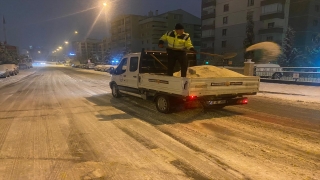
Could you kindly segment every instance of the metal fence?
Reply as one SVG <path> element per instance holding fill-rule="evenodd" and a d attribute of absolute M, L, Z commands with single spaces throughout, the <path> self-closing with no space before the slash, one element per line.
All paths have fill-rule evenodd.
<path fill-rule="evenodd" d="M 307 82 L 311 82 L 320 83 L 320 67 L 255 67 L 254 71 L 254 75 L 256 76 L 260 76 L 261 78 L 274 79 L 282 80 L 287 81 Z"/>

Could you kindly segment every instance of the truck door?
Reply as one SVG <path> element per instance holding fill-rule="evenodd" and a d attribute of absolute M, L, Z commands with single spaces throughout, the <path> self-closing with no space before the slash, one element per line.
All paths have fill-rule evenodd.
<path fill-rule="evenodd" d="M 113 76 L 115 81 L 119 87 L 119 89 L 121 89 L 127 85 L 126 78 L 126 74 L 128 70 L 127 69 L 127 63 L 128 65 L 127 60 L 128 58 L 126 57 L 124 58 L 123 58 L 115 70 Z"/>
<path fill-rule="evenodd" d="M 133 55 L 135 56 L 131 56 L 128 60 L 128 69 L 126 74 L 127 86 L 131 88 L 137 89 L 138 87 L 138 76 L 139 70 L 138 72 L 139 56 L 137 55 Z"/>

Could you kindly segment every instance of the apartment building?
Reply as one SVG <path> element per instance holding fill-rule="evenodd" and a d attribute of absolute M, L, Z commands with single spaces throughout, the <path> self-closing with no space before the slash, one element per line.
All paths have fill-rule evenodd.
<path fill-rule="evenodd" d="M 312 44 L 312 40 L 316 35 L 320 33 L 320 1 L 318 0 L 286 0 L 290 2 L 289 12 L 289 20 L 288 22 L 290 27 L 292 27 L 296 32 L 295 42 L 295 46 L 303 50 L 306 46 L 310 46 Z"/>
<path fill-rule="evenodd" d="M 258 33 L 259 37 L 258 41 L 272 41 L 277 43 L 281 46 L 286 31 L 288 27 L 289 14 L 290 0 L 278 0 L 276 1 L 264 0 L 260 2 L 261 6 L 261 12 L 260 17 L 261 25 Z"/>
<path fill-rule="evenodd" d="M 100 55 L 101 53 L 100 49 L 99 48 L 100 40 L 96 39 L 87 38 L 85 41 L 79 42 L 73 42 L 73 48 L 75 49 L 76 55 L 77 61 L 78 59 L 81 63 L 85 63 L 89 61 L 86 61 L 91 58 L 94 62 L 96 61 L 100 61 L 101 59 Z"/>
<path fill-rule="evenodd" d="M 158 48 L 158 43 L 160 38 L 165 32 L 173 30 L 176 24 L 177 23 L 181 23 L 185 26 L 185 31 L 190 34 L 191 39 L 196 49 L 200 50 L 201 42 L 201 19 L 181 9 L 170 11 L 165 13 L 159 14 L 158 11 L 150 11 L 147 16 L 133 15 L 121 15 L 117 17 L 112 21 L 111 26 L 111 56 L 117 56 L 120 54 L 131 52 L 140 52 L 143 48 L 147 50 L 162 50 Z"/>
<path fill-rule="evenodd" d="M 235 52 L 239 54 L 232 60 L 234 65 L 243 65 L 244 59 L 243 53 L 244 49 L 243 45 L 243 41 L 246 37 L 246 32 L 247 18 L 252 16 L 254 23 L 255 42 L 270 41 L 275 42 L 281 45 L 284 37 L 287 30 L 288 26 L 292 27 L 296 32 L 295 46 L 303 50 L 305 46 L 310 45 L 312 38 L 319 34 L 320 2 L 316 0 L 202 0 L 202 51 L 213 52 L 220 54 L 230 52 Z M 204 59 L 209 57 L 201 57 Z"/>
<path fill-rule="evenodd" d="M 158 11 L 154 11 L 156 12 L 151 11 L 148 13 L 148 17 L 146 17 L 139 22 L 141 37 L 141 46 L 148 50 L 162 50 L 158 48 L 158 44 L 160 37 L 168 31 L 174 30 L 176 24 L 179 23 L 184 24 L 185 32 L 190 34 L 190 37 L 195 49 L 200 50 L 201 42 L 201 19 L 181 9 L 171 11 L 164 13 L 158 15 Z"/>
<path fill-rule="evenodd" d="M 113 19 L 111 23 L 111 53 L 115 55 L 120 54 L 122 54 L 130 52 L 137 52 L 141 51 L 142 46 L 141 45 L 141 36 L 139 24 L 139 20 L 143 19 L 144 17 L 145 16 L 135 15 L 120 15 Z"/>
<path fill-rule="evenodd" d="M 216 4 L 216 0 L 203 0 L 202 3 L 202 11 L 201 16 L 202 24 L 201 31 L 202 29 L 201 47 L 201 51 L 203 52 L 214 53 L 215 31 L 215 26 Z M 201 59 L 212 58 L 202 55 L 201 55 Z"/>
<path fill-rule="evenodd" d="M 260 0 L 232 0 L 228 1 L 224 0 L 217 0 L 216 10 L 217 16 L 216 16 L 215 39 L 215 45 L 214 47 L 217 53 L 221 54 L 230 52 L 234 52 L 239 55 L 234 59 L 234 64 L 239 64 L 244 61 L 243 58 L 244 57 L 243 52 L 244 48 L 243 46 L 243 42 L 246 37 L 246 32 L 247 20 L 250 16 L 254 23 L 254 29 L 255 39 L 258 40 L 259 36 L 258 31 L 261 25 L 260 16 L 261 12 L 260 7 Z"/>
<path fill-rule="evenodd" d="M 101 56 L 102 60 L 106 60 L 110 57 L 108 57 L 111 52 L 111 38 L 106 37 L 106 38 L 103 39 L 102 42 L 99 43 L 99 47 L 101 54 Z"/>

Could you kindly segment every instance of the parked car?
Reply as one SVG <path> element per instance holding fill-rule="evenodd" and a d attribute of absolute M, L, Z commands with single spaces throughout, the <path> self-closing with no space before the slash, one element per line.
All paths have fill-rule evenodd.
<path fill-rule="evenodd" d="M 4 65 L 0 65 L 0 77 L 3 78 L 10 77 L 10 75 L 9 71 Z"/>
<path fill-rule="evenodd" d="M 106 65 L 100 70 L 106 72 L 110 72 L 110 70 L 115 68 L 118 66 L 116 65 Z"/>
<path fill-rule="evenodd" d="M 94 69 L 95 68 L 95 64 L 93 63 L 87 63 L 86 65 L 86 69 Z"/>
<path fill-rule="evenodd" d="M 101 71 L 101 67 L 102 69 L 104 65 L 96 65 L 94 68 L 95 71 Z"/>
<path fill-rule="evenodd" d="M 5 66 L 9 71 L 11 76 L 16 75 L 19 73 L 19 67 L 15 64 L 3 64 L 3 66 Z"/>
<path fill-rule="evenodd" d="M 280 79 L 283 75 L 282 68 L 277 64 L 255 64 L 254 67 L 254 76 L 261 76 L 259 77 L 263 78 Z"/>
<path fill-rule="evenodd" d="M 33 68 L 33 66 L 31 62 L 25 62 L 27 63 L 22 63 L 18 64 L 20 70 L 25 69 Z"/>

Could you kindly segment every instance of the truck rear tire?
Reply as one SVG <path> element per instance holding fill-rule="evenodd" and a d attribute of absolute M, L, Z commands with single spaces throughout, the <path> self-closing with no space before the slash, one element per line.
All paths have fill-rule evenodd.
<path fill-rule="evenodd" d="M 112 93 L 113 97 L 118 98 L 122 97 L 121 96 L 121 95 L 118 88 L 117 84 L 113 84 L 112 87 Z"/>
<path fill-rule="evenodd" d="M 168 96 L 164 95 L 159 95 L 156 99 L 155 104 L 156 102 L 156 107 L 159 112 L 167 114 L 171 112 L 171 103 Z"/>

